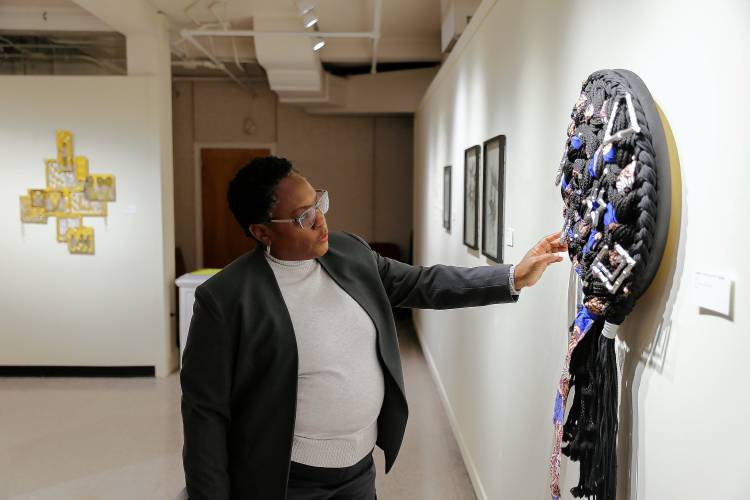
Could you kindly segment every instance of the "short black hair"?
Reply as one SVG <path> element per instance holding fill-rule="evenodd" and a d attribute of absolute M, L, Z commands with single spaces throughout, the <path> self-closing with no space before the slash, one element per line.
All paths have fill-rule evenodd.
<path fill-rule="evenodd" d="M 254 159 L 239 169 L 229 184 L 227 194 L 228 206 L 247 237 L 255 238 L 249 229 L 249 224 L 264 223 L 270 219 L 272 210 L 278 200 L 275 196 L 275 190 L 280 181 L 285 177 L 296 171 L 289 160 L 273 156 L 267 156 Z"/>

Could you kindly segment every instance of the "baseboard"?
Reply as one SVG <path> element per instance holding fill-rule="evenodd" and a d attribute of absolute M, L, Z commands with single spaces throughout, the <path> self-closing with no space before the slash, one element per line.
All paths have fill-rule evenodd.
<path fill-rule="evenodd" d="M 415 322 L 413 322 L 415 331 L 431 373 L 437 387 L 443 407 L 446 413 L 453 433 L 457 443 L 468 473 L 477 496 L 478 500 L 487 500 L 488 498 L 483 486 L 474 462 L 469 452 L 459 428 L 457 420 L 450 404 L 444 387 L 430 352 L 422 339 L 422 335 L 419 328 Z"/>
<path fill-rule="evenodd" d="M 120 377 L 155 377 L 155 366 L 0 366 L 0 377 Z"/>

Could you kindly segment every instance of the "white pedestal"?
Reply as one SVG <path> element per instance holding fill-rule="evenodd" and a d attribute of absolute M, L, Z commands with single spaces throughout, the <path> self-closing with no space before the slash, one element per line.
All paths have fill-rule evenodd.
<path fill-rule="evenodd" d="M 195 289 L 214 274 L 220 269 L 203 269 L 185 274 L 176 279 L 176 284 L 179 289 L 179 326 L 180 348 L 180 367 L 182 364 L 182 356 L 186 343 L 191 320 L 192 320 Z"/>

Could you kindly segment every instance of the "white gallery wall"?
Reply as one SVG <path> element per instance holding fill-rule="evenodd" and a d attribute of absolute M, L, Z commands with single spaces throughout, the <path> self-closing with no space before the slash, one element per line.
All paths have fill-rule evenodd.
<path fill-rule="evenodd" d="M 624 381 L 621 408 L 619 499 L 747 499 L 750 400 L 747 389 L 747 361 L 750 348 L 748 236 L 744 193 L 750 183 L 745 119 L 750 111 L 750 3 L 739 0 L 712 3 L 675 1 L 650 2 L 484 0 L 429 89 L 415 117 L 415 165 L 414 188 L 415 262 L 420 264 L 487 265 L 490 261 L 463 245 L 463 150 L 501 133 L 507 135 L 505 224 L 514 230 L 513 247 L 505 246 L 506 262 L 517 263 L 535 242 L 560 228 L 562 201 L 553 180 L 563 148 L 570 110 L 579 93 L 581 83 L 593 70 L 626 67 L 641 76 L 669 121 L 677 146 L 681 176 L 676 187 L 681 215 L 657 283 L 647 292 L 621 331 Z M 519 303 L 453 311 L 421 311 L 414 315 L 417 329 L 447 405 L 457 437 L 479 498 L 523 500 L 548 497 L 553 401 L 566 347 L 570 266 L 568 259 L 550 269 L 537 286 L 523 291 Z M 732 319 L 699 313 L 694 283 L 695 272 L 717 273 L 735 281 Z M 443 166 L 453 165 L 452 232 L 441 229 Z M 564 461 L 564 497 L 577 482 L 577 468 Z"/>
<path fill-rule="evenodd" d="M 0 272 L 3 282 L 0 298 L 0 365 L 113 366 L 155 366 L 158 375 L 167 374 L 176 362 L 174 320 L 170 317 L 168 265 L 173 254 L 170 196 L 163 207 L 163 188 L 173 189 L 171 177 L 162 182 L 165 151 L 160 142 L 160 117 L 164 105 L 157 78 L 146 76 L 110 77 L 0 76 L 0 149 L 2 156 L 0 191 Z M 55 218 L 50 217 L 47 224 L 21 224 L 18 198 L 30 188 L 45 188 L 44 159 L 56 157 L 55 132 L 60 129 L 74 133 L 74 155 L 89 157 L 89 172 L 116 175 L 116 201 L 109 203 L 107 218 L 85 216 L 82 223 L 95 229 L 95 255 L 70 255 L 66 244 L 56 242 Z M 165 148 L 171 169 L 171 143 Z"/>

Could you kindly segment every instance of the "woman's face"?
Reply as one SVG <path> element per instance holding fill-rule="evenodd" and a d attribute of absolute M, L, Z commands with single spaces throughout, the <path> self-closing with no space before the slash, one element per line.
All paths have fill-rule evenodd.
<path fill-rule="evenodd" d="M 268 229 L 268 238 L 271 244 L 271 253 L 274 257 L 284 260 L 304 260 L 317 258 L 325 254 L 328 249 L 328 230 L 325 217 L 318 209 L 314 222 L 311 228 L 302 228 L 295 223 L 283 222 L 269 223 L 265 225 Z M 290 219 L 298 216 L 307 209 L 315 205 L 317 197 L 315 190 L 305 178 L 298 174 L 292 173 L 280 181 L 276 189 L 275 194 L 278 201 L 272 212 L 272 219 Z"/>

